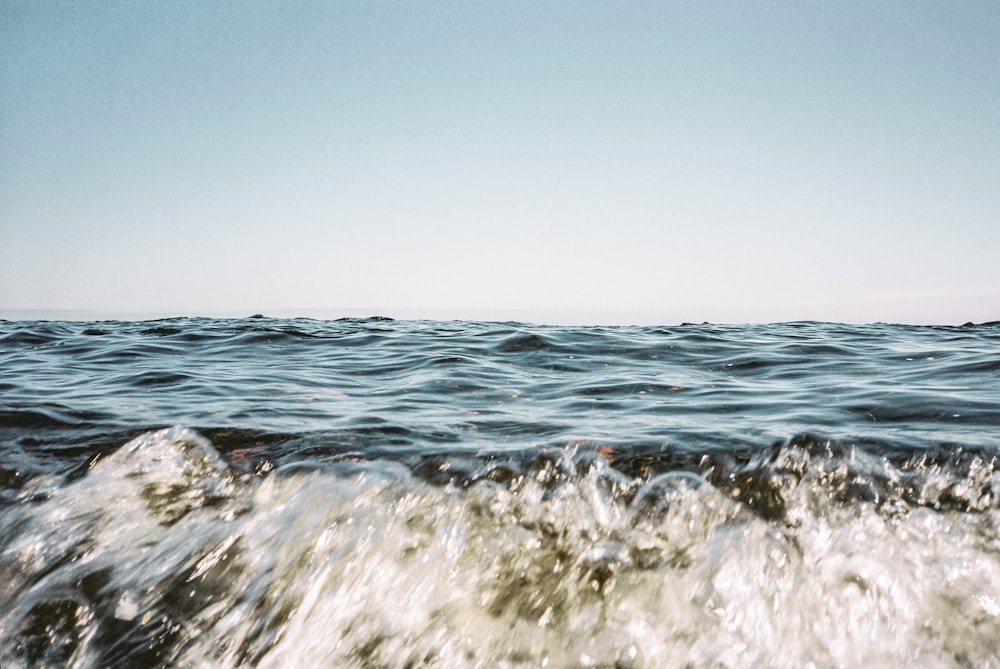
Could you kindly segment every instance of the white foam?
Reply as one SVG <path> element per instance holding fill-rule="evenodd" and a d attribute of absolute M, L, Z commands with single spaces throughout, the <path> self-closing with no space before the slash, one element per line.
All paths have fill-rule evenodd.
<path fill-rule="evenodd" d="M 623 666 L 634 667 L 927 667 L 994 666 L 1000 662 L 1000 566 L 995 509 L 974 513 L 899 505 L 881 513 L 871 502 L 836 503 L 823 476 L 806 477 L 788 495 L 784 520 L 768 521 L 693 474 L 670 473 L 644 483 L 629 479 L 598 458 L 584 475 L 555 485 L 550 475 L 524 476 L 506 487 L 483 481 L 465 489 L 429 486 L 398 465 L 381 462 L 328 470 L 289 466 L 261 479 L 231 474 L 209 443 L 191 431 L 178 429 L 145 435 L 102 461 L 84 478 L 48 489 L 47 496 L 4 516 L 0 621 L 4 666 L 20 666 L 29 629 L 44 602 L 70 600 L 80 603 L 72 620 L 56 631 L 73 667 L 101 666 L 110 651 L 103 629 L 117 620 L 127 638 L 163 640 L 164 664 L 195 667 L 382 666 L 509 667 Z M 80 585 L 97 572 L 105 576 L 90 592 Z"/>

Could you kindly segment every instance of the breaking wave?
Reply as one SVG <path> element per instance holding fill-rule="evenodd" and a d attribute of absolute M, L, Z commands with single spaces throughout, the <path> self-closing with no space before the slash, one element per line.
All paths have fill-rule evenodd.
<path fill-rule="evenodd" d="M 220 452 L 196 430 L 172 428 L 149 432 L 90 462 L 83 474 L 38 476 L 21 485 L 0 519 L 0 655 L 4 666 L 353 667 L 986 667 L 1000 664 L 1000 486 L 995 455 L 956 447 L 914 452 L 899 459 L 807 434 L 741 454 L 702 455 L 691 467 L 583 443 L 525 453 L 439 456 L 412 463 L 357 454 L 275 463 L 261 447 Z"/>

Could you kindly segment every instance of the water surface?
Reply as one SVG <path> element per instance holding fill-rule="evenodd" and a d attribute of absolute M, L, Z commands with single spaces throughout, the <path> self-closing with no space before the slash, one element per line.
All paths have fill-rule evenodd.
<path fill-rule="evenodd" d="M 254 318 L 238 320 L 180 319 L 138 322 L 0 322 L 0 658 L 4 666 L 657 667 L 984 667 L 1000 665 L 1000 479 L 996 473 L 1000 416 L 1000 326 L 951 327 L 801 323 L 756 326 L 546 327 L 509 323 Z"/>

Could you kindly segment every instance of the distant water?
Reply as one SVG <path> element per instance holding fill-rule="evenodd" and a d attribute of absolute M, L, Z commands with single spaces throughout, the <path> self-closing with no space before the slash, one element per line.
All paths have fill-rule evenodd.
<path fill-rule="evenodd" d="M 142 322 L 0 322 L 0 668 L 17 667 L 789 667 L 1000 667 L 1000 325 L 930 327 L 796 323 L 776 325 L 579 328 L 480 323 L 381 320 L 174 319 Z"/>

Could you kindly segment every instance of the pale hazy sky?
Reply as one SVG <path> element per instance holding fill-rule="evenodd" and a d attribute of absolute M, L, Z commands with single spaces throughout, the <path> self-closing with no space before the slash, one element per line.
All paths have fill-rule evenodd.
<path fill-rule="evenodd" d="M 0 0 L 0 312 L 26 308 L 197 314 L 363 310 L 412 314 L 532 312 L 557 322 L 556 310 L 570 310 L 581 320 L 713 321 L 821 320 L 935 322 L 1000 319 L 1000 2 L 204 2 L 69 2 Z"/>

